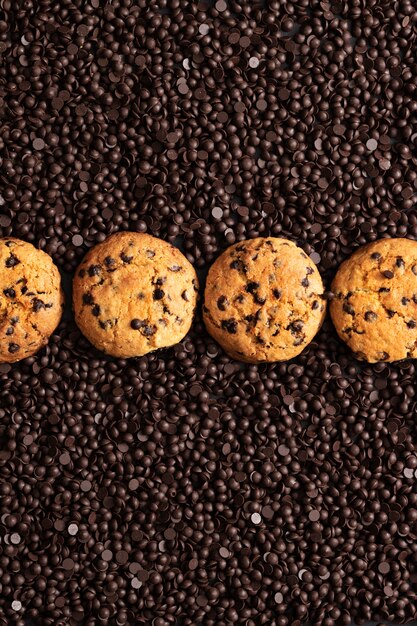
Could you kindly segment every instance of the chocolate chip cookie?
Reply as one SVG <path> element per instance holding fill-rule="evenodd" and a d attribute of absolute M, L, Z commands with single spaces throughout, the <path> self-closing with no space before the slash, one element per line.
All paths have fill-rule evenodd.
<path fill-rule="evenodd" d="M 32 244 L 13 238 L 2 238 L 0 244 L 0 361 L 9 363 L 18 361 L 34 354 L 46 343 L 61 319 L 64 300 L 59 271 L 48 254 L 35 248 Z"/>
<path fill-rule="evenodd" d="M 341 265 L 334 279 L 332 286 L 334 297 L 330 307 L 331 316 L 337 332 L 353 351 L 358 358 L 370 362 L 384 361 L 388 362 L 417 357 L 417 242 L 403 238 L 380 240 L 359 249 Z"/>
<path fill-rule="evenodd" d="M 323 296 L 323 286 L 320 274 L 311 259 L 291 241 L 279 238 L 257 238 L 231 246 L 218 258 L 209 270 L 206 286 L 203 313 L 205 323 L 209 332 L 231 356 L 238 360 L 255 363 L 287 360 L 299 354 L 311 341 L 319 329 L 324 318 L 326 306 Z"/>
<path fill-rule="evenodd" d="M 179 342 L 187 333 L 191 325 L 197 301 L 198 281 L 194 268 L 177 248 L 166 242 L 146 234 L 131 232 L 122 232 L 113 235 L 90 251 L 79 266 L 74 279 L 73 301 L 76 321 L 81 330 L 94 346 L 110 355 L 126 358 L 144 355 L 159 348 L 171 346 Z"/>

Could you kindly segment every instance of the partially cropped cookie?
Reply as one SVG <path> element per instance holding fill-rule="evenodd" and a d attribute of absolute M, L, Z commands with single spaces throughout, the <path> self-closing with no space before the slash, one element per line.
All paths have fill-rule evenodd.
<path fill-rule="evenodd" d="M 299 354 L 311 341 L 321 326 L 325 313 L 325 304 L 321 277 L 315 265 L 303 250 L 290 241 L 279 238 L 256 238 L 231 246 L 214 262 L 209 271 L 206 286 L 203 313 L 206 326 L 209 332 L 231 356 L 238 360 L 255 363 L 288 360 Z"/>
<path fill-rule="evenodd" d="M 110 355 L 126 358 L 144 355 L 157 349 L 174 345 L 186 335 L 191 325 L 197 301 L 198 283 L 194 268 L 177 248 L 166 242 L 146 234 L 130 232 L 121 232 L 110 237 L 89 252 L 77 270 L 74 282 L 73 301 L 76 321 L 81 330 L 94 346 Z"/>
<path fill-rule="evenodd" d="M 35 248 L 32 244 L 13 238 L 0 239 L 0 362 L 15 362 L 34 354 L 47 343 L 50 336 L 56 328 L 62 316 L 63 296 L 59 271 L 48 254 Z"/>
<path fill-rule="evenodd" d="M 330 307 L 331 316 L 337 332 L 353 351 L 358 358 L 369 362 L 392 361 L 417 357 L 417 242 L 403 238 L 380 240 L 359 249 L 341 265 L 333 281 L 332 290 L 335 296 Z"/>

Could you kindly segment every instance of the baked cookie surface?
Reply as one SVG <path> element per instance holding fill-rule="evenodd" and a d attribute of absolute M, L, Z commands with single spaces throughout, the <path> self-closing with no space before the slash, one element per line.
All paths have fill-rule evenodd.
<path fill-rule="evenodd" d="M 315 265 L 303 250 L 290 241 L 280 238 L 256 238 L 233 245 L 222 254 L 211 267 L 208 274 L 205 292 L 203 314 L 207 330 L 222 346 L 227 353 L 238 360 L 255 363 L 288 360 L 299 354 L 318 332 L 324 318 L 326 305 L 322 297 L 324 291 L 321 277 Z"/>
<path fill-rule="evenodd" d="M 379 240 L 357 250 L 352 256 L 342 263 L 332 283 L 332 290 L 335 296 L 330 305 L 330 313 L 338 335 L 354 352 L 358 358 L 369 362 L 392 361 L 417 357 L 417 242 L 409 239 L 397 238 Z"/>
<path fill-rule="evenodd" d="M 131 232 L 120 232 L 111 236 L 88 253 L 78 268 L 74 279 L 73 300 L 76 321 L 81 330 L 93 345 L 110 355 L 125 358 L 140 356 L 152 351 L 178 343 L 187 333 L 191 325 L 197 301 L 198 281 L 194 268 L 178 249 L 166 242 L 146 234 Z"/>
<path fill-rule="evenodd" d="M 59 271 L 48 254 L 36 248 L 31 244 L 15 238 L 2 238 L 0 244 L 0 362 L 12 363 L 33 355 L 45 344 L 60 322 L 64 301 Z"/>

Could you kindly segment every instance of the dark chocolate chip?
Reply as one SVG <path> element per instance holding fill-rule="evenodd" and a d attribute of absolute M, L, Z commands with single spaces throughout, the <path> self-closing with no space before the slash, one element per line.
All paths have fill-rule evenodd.
<path fill-rule="evenodd" d="M 91 293 L 86 293 L 88 294 L 83 294 L 83 295 L 82 299 L 84 304 L 89 305 L 94 304 L 94 299 Z"/>
<path fill-rule="evenodd" d="M 247 273 L 247 267 L 245 263 L 239 259 L 234 259 L 230 264 L 230 268 L 236 270 L 240 272 Z"/>
<path fill-rule="evenodd" d="M 229 303 L 227 297 L 224 295 L 223 295 L 219 297 L 217 301 L 217 306 L 219 310 L 224 311 L 225 311 Z"/>
<path fill-rule="evenodd" d="M 116 260 L 110 256 L 106 256 L 104 260 L 106 266 L 109 267 L 114 267 L 115 263 L 116 265 Z"/>
<path fill-rule="evenodd" d="M 6 259 L 5 264 L 6 268 L 12 268 L 20 264 L 20 261 L 12 252 L 9 257 Z"/>
<path fill-rule="evenodd" d="M 93 277 L 99 275 L 101 272 L 101 266 L 99 265 L 91 265 L 88 269 L 88 273 L 90 277 Z"/>
<path fill-rule="evenodd" d="M 237 334 L 238 324 L 236 320 L 232 318 L 231 318 L 227 320 L 222 320 L 221 325 L 222 329 L 227 331 L 228 333 L 233 334 Z"/>
<path fill-rule="evenodd" d="M 146 325 L 146 321 L 144 320 L 140 320 L 136 318 L 131 321 L 131 328 L 135 330 L 139 330 L 140 329 L 145 325 Z"/>
<path fill-rule="evenodd" d="M 260 286 L 260 283 L 255 281 L 250 281 L 252 282 L 247 283 L 246 288 L 245 287 L 246 292 L 253 294 Z"/>
<path fill-rule="evenodd" d="M 156 333 L 157 328 L 153 325 L 145 324 L 140 330 L 140 331 L 144 336 L 149 337 Z"/>
<path fill-rule="evenodd" d="M 304 324 L 302 320 L 294 320 L 296 321 L 290 323 L 286 328 L 288 330 L 293 334 L 296 335 L 302 332 L 304 327 Z"/>
<path fill-rule="evenodd" d="M 355 311 L 353 307 L 353 306 L 346 302 L 344 302 L 343 305 L 343 311 L 352 316 L 355 316 Z"/>
<path fill-rule="evenodd" d="M 38 312 L 43 309 L 50 308 L 52 307 L 52 304 L 48 303 L 46 303 L 42 300 L 38 298 L 34 297 L 32 301 L 32 307 L 34 312 Z"/>
<path fill-rule="evenodd" d="M 165 294 L 163 290 L 158 288 L 153 291 L 153 299 L 155 300 L 159 300 L 163 299 Z"/>

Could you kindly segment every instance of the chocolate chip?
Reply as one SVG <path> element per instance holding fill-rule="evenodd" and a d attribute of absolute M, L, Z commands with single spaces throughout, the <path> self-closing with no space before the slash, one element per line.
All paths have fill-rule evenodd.
<path fill-rule="evenodd" d="M 88 269 L 88 274 L 91 278 L 92 277 L 99 275 L 101 272 L 101 266 L 99 265 L 90 265 Z"/>
<path fill-rule="evenodd" d="M 296 321 L 290 323 L 286 328 L 292 333 L 290 334 L 296 335 L 302 332 L 304 327 L 304 324 L 302 320 L 294 320 Z"/>
<path fill-rule="evenodd" d="M 244 263 L 244 262 L 239 259 L 236 259 L 230 263 L 230 268 L 236 270 L 237 270 L 240 272 L 247 273 L 247 267 Z"/>
<path fill-rule="evenodd" d="M 19 351 L 20 350 L 20 346 L 18 344 L 14 343 L 9 343 L 8 349 L 9 353 L 13 354 Z"/>
<path fill-rule="evenodd" d="M 109 267 L 114 267 L 115 263 L 116 265 L 116 260 L 113 258 L 109 256 L 106 256 L 104 260 L 106 266 Z"/>
<path fill-rule="evenodd" d="M 17 266 L 19 263 L 20 265 L 20 260 L 13 254 L 11 253 L 9 257 L 6 259 L 5 264 L 6 268 L 11 268 Z"/>
<path fill-rule="evenodd" d="M 219 297 L 217 301 L 217 306 L 219 310 L 224 311 L 225 311 L 228 305 L 229 304 L 226 296 L 224 295 L 223 295 Z"/>
<path fill-rule="evenodd" d="M 132 262 L 133 258 L 133 256 L 130 256 L 124 253 L 121 253 L 120 256 L 121 259 L 124 263 L 129 264 Z M 154 254 L 153 255 L 154 257 Z"/>
<path fill-rule="evenodd" d="M 101 310 L 99 305 L 95 304 L 92 308 L 91 313 L 92 311 L 92 315 L 96 317 L 100 316 L 100 312 Z"/>
<path fill-rule="evenodd" d="M 146 321 L 145 320 L 141 320 L 134 318 L 131 322 L 131 328 L 135 330 L 139 330 L 140 329 L 145 325 L 146 325 Z"/>
<path fill-rule="evenodd" d="M 227 320 L 222 320 L 221 325 L 222 329 L 227 331 L 228 333 L 232 334 L 236 334 L 237 332 L 238 324 L 236 320 L 232 318 L 231 318 Z"/>
<path fill-rule="evenodd" d="M 253 294 L 260 286 L 260 283 L 255 281 L 253 281 L 248 283 L 247 282 L 246 289 L 245 287 L 246 292 Z"/>
<path fill-rule="evenodd" d="M 157 301 L 163 299 L 165 294 L 163 290 L 158 288 L 153 291 L 153 299 Z"/>
<path fill-rule="evenodd" d="M 352 316 L 355 316 L 355 311 L 353 307 L 348 302 L 344 302 L 343 305 L 343 311 Z"/>
<path fill-rule="evenodd" d="M 7 297 L 11 298 L 15 298 L 16 296 L 16 291 L 12 288 L 11 287 L 3 290 L 4 295 Z"/>
<path fill-rule="evenodd" d="M 145 336 L 148 337 L 149 337 L 155 334 L 156 330 L 157 330 L 155 326 L 147 324 L 140 328 L 141 333 Z"/>
<path fill-rule="evenodd" d="M 46 303 L 42 300 L 40 299 L 35 297 L 32 301 L 32 307 L 33 311 L 37 313 L 38 312 L 43 309 L 52 308 L 52 304 L 50 303 Z"/>
<path fill-rule="evenodd" d="M 394 277 L 394 273 L 391 271 L 389 270 L 385 270 L 382 272 L 385 278 L 392 279 Z"/>
<path fill-rule="evenodd" d="M 371 311 L 367 311 L 364 316 L 366 321 L 369 322 L 373 322 L 377 320 L 378 316 L 375 312 Z"/>
<path fill-rule="evenodd" d="M 94 304 L 94 299 L 91 293 L 87 293 L 89 294 L 83 294 L 83 298 L 82 296 L 83 302 L 84 304 L 89 305 Z"/>
<path fill-rule="evenodd" d="M 189 302 L 189 299 L 188 294 L 186 290 L 184 290 L 181 295 L 182 299 L 186 300 L 185 301 Z"/>

